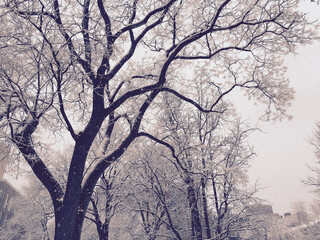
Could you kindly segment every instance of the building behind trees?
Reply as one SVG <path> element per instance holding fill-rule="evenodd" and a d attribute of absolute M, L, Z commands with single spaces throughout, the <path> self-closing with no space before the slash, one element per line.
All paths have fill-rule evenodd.
<path fill-rule="evenodd" d="M 16 197 L 21 195 L 19 193 L 7 180 L 3 179 L 4 168 L 4 164 L 0 164 L 0 214 L 0 226 L 3 226 L 5 222 L 13 216 L 13 207 L 12 209 L 13 199 Z"/>

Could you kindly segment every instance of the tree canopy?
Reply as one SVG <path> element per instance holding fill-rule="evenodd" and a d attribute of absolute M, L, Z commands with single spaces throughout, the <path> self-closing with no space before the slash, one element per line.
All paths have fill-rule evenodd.
<path fill-rule="evenodd" d="M 50 194 L 55 213 L 55 239 L 79 239 L 83 220 L 94 188 L 99 178 L 108 167 L 128 151 L 134 151 L 129 146 L 138 138 L 148 138 L 167 147 L 175 154 L 174 150 L 163 138 L 160 129 L 159 115 L 164 105 L 163 100 L 166 95 L 184 102 L 203 112 L 221 114 L 229 108 L 225 98 L 236 89 L 242 89 L 246 95 L 266 105 L 265 119 L 274 119 L 288 115 L 285 110 L 293 98 L 293 90 L 285 76 L 285 67 L 282 61 L 283 55 L 294 52 L 298 45 L 310 43 L 316 37 L 317 25 L 309 22 L 305 14 L 299 12 L 297 0 L 257 0 L 235 1 L 227 0 L 211 1 L 143 0 L 90 1 L 2 0 L 0 7 L 0 123 L 2 140 L 10 141 L 21 154 Z M 70 136 L 73 148 L 68 161 L 68 172 L 65 187 L 51 170 L 43 149 L 56 148 L 55 135 L 65 137 Z M 200 93 L 207 97 L 205 103 L 201 101 L 201 96 L 197 90 L 199 86 L 204 90 Z"/>

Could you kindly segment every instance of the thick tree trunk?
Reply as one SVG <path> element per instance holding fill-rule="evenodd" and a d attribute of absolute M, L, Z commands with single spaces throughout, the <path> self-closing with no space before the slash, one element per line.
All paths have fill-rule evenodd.
<path fill-rule="evenodd" d="M 82 225 L 83 221 L 78 222 L 78 215 L 81 210 L 79 207 L 78 201 L 76 201 L 76 202 L 68 204 L 63 205 L 59 212 L 55 216 L 56 221 L 55 222 L 55 236 L 54 240 L 80 240 L 81 236 Z M 76 196 L 77 195 L 76 191 L 74 191 Z M 78 199 L 80 198 L 75 198 Z M 85 215 L 84 213 L 83 216 Z"/>
<path fill-rule="evenodd" d="M 87 155 L 85 151 L 87 146 L 82 146 L 78 148 L 76 145 L 70 168 L 68 177 L 68 181 L 62 207 L 58 211 L 56 215 L 56 219 L 55 240 L 76 240 L 80 239 L 82 224 L 77 221 L 79 211 L 83 211 L 83 209 L 80 209 L 79 204 L 80 195 L 83 176 L 84 163 Z M 82 176 L 76 176 L 80 174 Z M 77 234 L 75 233 L 80 232 Z"/>
<path fill-rule="evenodd" d="M 72 226 L 72 221 L 73 223 L 75 219 L 73 219 L 69 216 L 61 216 L 57 218 L 57 216 L 56 215 L 55 224 L 55 235 L 54 240 L 71 240 L 69 239 L 76 240 L 81 238 L 74 238 L 73 235 L 74 230 L 74 226 Z M 72 214 L 71 214 L 69 215 L 74 215 Z M 69 224 L 66 223 L 70 222 L 69 223 Z"/>
<path fill-rule="evenodd" d="M 91 146 L 97 134 L 104 119 L 103 115 L 98 112 L 98 108 L 101 112 L 103 108 L 102 100 L 94 94 L 94 102 L 96 105 L 94 109 L 89 123 L 83 132 L 79 134 L 76 140 L 75 146 L 68 174 L 68 179 L 62 206 L 55 215 L 56 219 L 55 234 L 55 240 L 76 240 L 80 239 L 83 222 L 91 194 L 91 192 L 85 196 L 89 199 L 85 202 L 81 197 L 83 175 L 88 153 Z"/>

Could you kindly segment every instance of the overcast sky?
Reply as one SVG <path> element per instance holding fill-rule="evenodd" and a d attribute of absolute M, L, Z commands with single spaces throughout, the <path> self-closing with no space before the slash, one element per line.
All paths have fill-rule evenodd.
<path fill-rule="evenodd" d="M 306 165 L 311 164 L 315 162 L 312 146 L 308 143 L 307 139 L 311 137 L 313 132 L 316 120 L 320 120 L 320 42 L 316 42 L 315 44 L 299 48 L 298 55 L 286 57 L 285 63 L 288 68 L 287 76 L 291 81 L 296 93 L 296 98 L 288 112 L 294 117 L 291 121 L 286 120 L 281 122 L 273 123 L 259 122 L 258 124 L 265 133 L 255 133 L 251 139 L 251 143 L 254 145 L 258 155 L 249 173 L 252 181 L 259 180 L 260 185 L 266 187 L 259 195 L 272 203 L 274 212 L 283 213 L 291 210 L 291 204 L 295 201 L 304 201 L 309 202 L 314 196 L 310 193 L 310 189 L 306 188 L 300 181 L 311 174 Z M 320 5 L 307 1 L 306 5 L 312 13 L 313 17 L 320 17 Z M 253 113 L 250 117 L 250 111 L 254 111 L 255 107 L 243 114 L 249 119 L 256 114 Z"/>

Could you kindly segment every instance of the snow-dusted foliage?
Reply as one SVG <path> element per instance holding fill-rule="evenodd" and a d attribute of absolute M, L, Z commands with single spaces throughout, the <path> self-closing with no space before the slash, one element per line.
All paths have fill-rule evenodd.
<path fill-rule="evenodd" d="M 48 191 L 54 208 L 55 222 L 55 239 L 79 239 L 86 211 L 96 184 L 105 170 L 124 155 L 138 137 L 148 138 L 156 142 L 164 137 L 160 128 L 164 125 L 159 122 L 163 96 L 168 95 L 205 113 L 222 113 L 228 106 L 222 104 L 227 95 L 232 94 L 234 89 L 242 89 L 244 94 L 266 105 L 265 119 L 275 119 L 287 116 L 286 109 L 293 98 L 293 90 L 285 76 L 285 68 L 282 62 L 282 55 L 295 51 L 297 46 L 311 42 L 315 38 L 316 24 L 308 22 L 306 15 L 298 11 L 298 0 L 251 0 L 241 1 L 221 0 L 217 1 L 205 0 L 198 1 L 156 0 L 75 1 L 43 0 L 27 1 L 1 0 L 0 8 L 0 137 L 11 142 L 14 147 L 13 153 L 19 152 L 36 176 Z M 64 141 L 73 145 L 67 162 L 66 187 L 62 186 L 43 153 L 44 148 L 63 148 Z M 206 102 L 201 102 L 197 90 L 200 85 L 205 90 Z"/>

